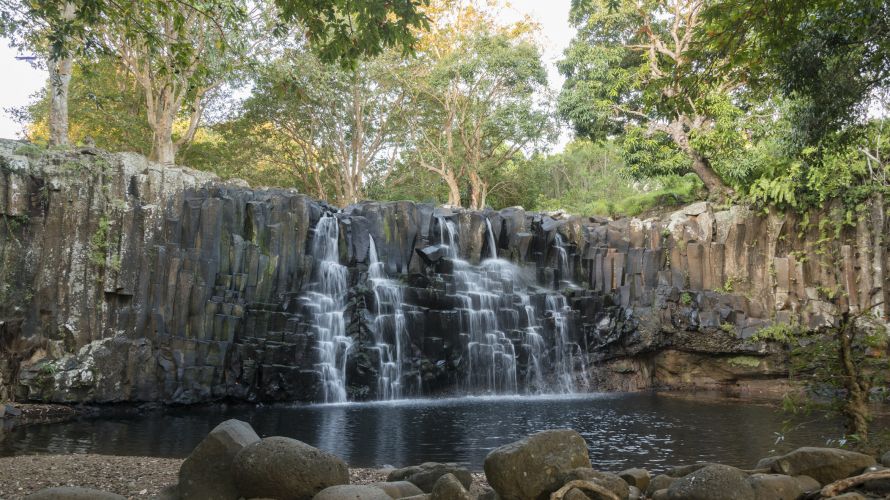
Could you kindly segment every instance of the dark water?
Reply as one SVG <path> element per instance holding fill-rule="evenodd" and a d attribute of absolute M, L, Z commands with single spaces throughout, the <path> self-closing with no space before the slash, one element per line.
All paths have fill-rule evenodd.
<path fill-rule="evenodd" d="M 290 436 L 339 455 L 353 466 L 407 465 L 430 461 L 458 461 L 478 470 L 489 450 L 541 430 L 566 427 L 577 429 L 587 440 L 594 466 L 606 471 L 636 466 L 659 470 L 671 465 L 702 461 L 716 461 L 742 467 L 752 467 L 760 457 L 802 445 L 820 445 L 842 433 L 836 423 L 817 418 L 786 434 L 783 442 L 776 446 L 776 432 L 781 432 L 787 416 L 773 405 L 681 399 L 647 394 L 611 394 L 542 398 L 471 398 L 335 405 L 244 407 L 171 410 L 143 417 L 111 419 L 86 419 L 57 424 L 29 426 L 0 433 L 0 455 L 43 453 L 89 453 L 183 457 L 218 423 L 230 417 L 248 421 L 261 436 L 278 435 Z"/>

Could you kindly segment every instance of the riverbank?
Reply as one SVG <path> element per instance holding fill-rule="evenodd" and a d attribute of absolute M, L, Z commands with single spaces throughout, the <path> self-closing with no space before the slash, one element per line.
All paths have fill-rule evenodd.
<path fill-rule="evenodd" d="M 63 455 L 27 455 L 12 457 L 0 457 L 0 499 L 9 500 L 17 499 L 44 488 L 67 486 L 75 486 L 111 492 L 133 499 L 156 497 L 166 487 L 176 484 L 183 459 L 85 454 L 67 454 Z M 350 468 L 350 484 L 368 484 L 385 481 L 389 470 L 368 468 Z M 483 474 L 474 473 L 474 491 L 486 484 Z"/>

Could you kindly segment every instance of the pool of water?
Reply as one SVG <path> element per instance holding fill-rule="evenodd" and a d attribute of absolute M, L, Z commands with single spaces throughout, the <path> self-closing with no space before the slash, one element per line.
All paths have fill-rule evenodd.
<path fill-rule="evenodd" d="M 783 441 L 777 444 L 777 433 L 783 431 L 788 416 L 775 405 L 668 397 L 652 393 L 630 394 L 594 394 L 560 397 L 482 397 L 329 405 L 295 405 L 212 407 L 168 410 L 138 417 L 90 419 L 15 428 L 0 435 L 0 455 L 43 453 L 91 453 L 172 457 L 185 457 L 216 424 L 231 417 L 249 422 L 261 436 L 281 435 L 292 437 L 337 454 L 354 467 L 401 466 L 430 461 L 455 461 L 479 470 L 488 451 L 540 430 L 573 427 L 586 438 L 594 466 L 602 470 L 616 470 L 636 465 L 658 471 L 668 466 L 699 461 L 717 461 L 741 467 L 752 467 L 760 457 L 802 445 L 822 445 L 842 434 L 837 422 L 813 417 L 785 434 Z"/>

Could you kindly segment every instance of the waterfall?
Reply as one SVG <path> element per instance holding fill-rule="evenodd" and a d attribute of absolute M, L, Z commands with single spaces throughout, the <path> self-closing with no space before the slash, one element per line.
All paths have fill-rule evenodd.
<path fill-rule="evenodd" d="M 378 399 L 389 400 L 405 397 L 402 369 L 405 356 L 404 350 L 409 346 L 403 307 L 402 286 L 386 276 L 384 264 L 379 261 L 374 237 L 370 237 L 369 252 L 369 269 L 368 274 L 374 296 L 374 315 L 373 332 L 375 339 L 375 348 L 378 352 L 379 360 Z M 418 371 L 417 387 L 420 387 L 420 376 Z"/>
<path fill-rule="evenodd" d="M 562 283 L 571 284 L 572 280 L 571 279 L 572 276 L 567 254 L 562 237 L 558 232 L 555 233 L 554 246 L 557 250 L 558 262 L 558 269 L 559 276 L 556 280 L 555 286 L 559 287 Z"/>
<path fill-rule="evenodd" d="M 317 362 L 315 366 L 321 378 L 324 401 L 334 403 L 346 401 L 345 378 L 347 356 L 352 345 L 352 339 L 346 335 L 344 314 L 348 283 L 347 278 L 347 268 L 339 263 L 339 223 L 335 216 L 327 214 L 320 218 L 315 228 L 312 243 L 312 254 L 315 259 L 315 278 L 313 284 L 302 300 L 303 305 L 312 319 L 311 328 L 315 336 Z"/>
<path fill-rule="evenodd" d="M 486 226 L 487 243 L 489 251 L 489 259 L 496 259 L 498 258 L 495 240 L 490 220 L 491 219 L 485 218 Z"/>

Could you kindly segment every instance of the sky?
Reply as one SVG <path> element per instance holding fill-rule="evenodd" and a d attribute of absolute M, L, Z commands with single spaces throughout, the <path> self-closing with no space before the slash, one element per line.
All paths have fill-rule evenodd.
<path fill-rule="evenodd" d="M 544 35 L 543 39 L 544 61 L 547 65 L 551 89 L 559 89 L 562 85 L 562 79 L 554 66 L 575 32 L 568 26 L 568 14 L 571 0 L 510 0 L 510 7 L 501 14 L 505 16 L 515 16 L 515 19 L 504 19 L 509 22 L 518 19 L 527 14 L 540 23 Z M 38 91 L 46 83 L 46 75 L 44 71 L 35 69 L 26 61 L 17 60 L 16 56 L 29 54 L 21 54 L 9 46 L 7 40 L 0 38 L 0 138 L 20 138 L 20 126 L 13 121 L 6 109 L 12 107 L 19 107 L 28 103 L 31 95 Z M 561 138 L 558 150 L 567 139 Z"/>

